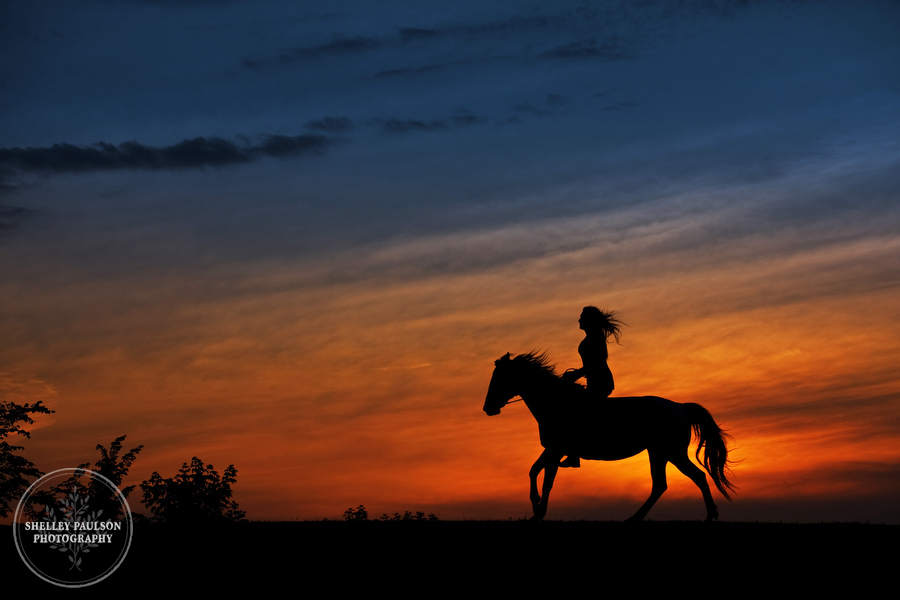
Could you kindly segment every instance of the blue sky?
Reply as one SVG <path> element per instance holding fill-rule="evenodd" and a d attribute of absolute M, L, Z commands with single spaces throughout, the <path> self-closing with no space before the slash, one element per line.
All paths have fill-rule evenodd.
<path fill-rule="evenodd" d="M 681 184 L 772 178 L 798 164 L 849 150 L 879 154 L 892 150 L 897 84 L 896 8 L 892 3 L 690 2 L 676 8 L 667 3 L 461 3 L 450 8 L 413 3 L 331 3 L 326 11 L 304 3 L 182 2 L 11 3 L 5 5 L 3 124 L 5 185 L 20 186 L 56 173 L 99 172 L 111 158 L 34 156 L 28 166 L 14 149 L 47 150 L 60 143 L 87 149 L 95 144 L 126 145 L 165 154 L 149 184 L 166 188 L 174 175 L 191 181 L 190 173 L 204 168 L 227 188 L 230 178 L 271 180 L 263 203 L 304 204 L 317 228 L 302 235 L 324 234 L 332 244 L 337 227 L 356 240 L 484 226 L 490 223 L 582 214 L 643 202 Z M 147 163 L 113 160 L 105 181 L 140 174 Z M 201 176 L 193 179 L 225 210 L 238 210 Z M 250 219 L 268 228 L 265 213 Z"/>

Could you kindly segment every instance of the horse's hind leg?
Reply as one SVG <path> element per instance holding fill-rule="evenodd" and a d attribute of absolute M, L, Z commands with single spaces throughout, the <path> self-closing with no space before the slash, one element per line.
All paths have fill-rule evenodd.
<path fill-rule="evenodd" d="M 652 482 L 652 490 L 649 498 L 634 515 L 627 520 L 627 522 L 639 522 L 643 520 L 656 502 L 667 489 L 666 472 L 666 465 L 668 461 L 661 452 L 651 450 L 649 453 Z"/>
<path fill-rule="evenodd" d="M 718 511 L 712 497 L 705 473 L 692 462 L 688 456 L 685 454 L 676 460 L 670 460 L 681 472 L 694 482 L 701 491 L 707 510 L 707 516 L 706 521 L 713 521 L 718 519 Z"/>

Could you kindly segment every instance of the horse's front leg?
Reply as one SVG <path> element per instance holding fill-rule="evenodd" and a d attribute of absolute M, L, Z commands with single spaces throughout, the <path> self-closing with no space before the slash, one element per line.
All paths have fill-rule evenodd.
<path fill-rule="evenodd" d="M 542 520 L 546 514 L 549 496 L 555 477 L 557 473 L 562 454 L 545 449 L 532 467 L 529 474 L 530 478 L 530 499 L 532 503 L 534 515 L 531 520 Z M 539 495 L 537 484 L 537 477 L 543 469 L 544 475 L 542 486 L 542 491 Z"/>
<path fill-rule="evenodd" d="M 540 473 L 544 468 L 544 463 L 547 452 L 545 449 L 544 451 L 533 465 L 529 473 L 530 481 L 530 499 L 533 507 L 534 519 L 539 519 L 538 514 L 541 497 L 538 491 L 537 478 Z"/>

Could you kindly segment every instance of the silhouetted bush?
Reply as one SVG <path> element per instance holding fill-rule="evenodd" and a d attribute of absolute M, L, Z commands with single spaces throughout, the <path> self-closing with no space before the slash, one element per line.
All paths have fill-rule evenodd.
<path fill-rule="evenodd" d="M 398 513 L 396 513 L 392 516 L 385 514 L 382 515 L 379 520 L 384 521 L 437 521 L 440 519 L 434 513 L 430 513 L 426 516 L 425 512 L 417 511 L 414 515 L 411 511 L 406 511 L 402 516 Z"/>
<path fill-rule="evenodd" d="M 439 519 L 434 513 L 430 513 L 426 516 L 425 512 L 419 511 L 413 513 L 410 511 L 406 511 L 403 515 L 396 513 L 392 516 L 384 514 L 377 520 L 382 521 L 438 521 Z M 352 508 L 348 508 L 343 514 L 343 520 L 348 521 L 364 521 L 368 520 L 368 512 L 364 505 L 359 505 L 356 509 Z"/>
<path fill-rule="evenodd" d="M 349 508 L 344 512 L 343 517 L 345 521 L 364 521 L 368 519 L 368 513 L 363 505 L 359 505 L 356 509 Z"/>
<path fill-rule="evenodd" d="M 198 458 L 194 457 L 191 464 L 184 463 L 178 474 L 173 478 L 163 479 L 157 471 L 153 473 L 150 479 L 142 483 L 143 503 L 153 514 L 153 520 L 171 523 L 230 521 L 245 521 L 245 511 L 240 510 L 237 503 L 231 500 L 232 496 L 231 484 L 236 483 L 237 470 L 231 464 L 220 477 L 211 464 L 207 466 Z"/>

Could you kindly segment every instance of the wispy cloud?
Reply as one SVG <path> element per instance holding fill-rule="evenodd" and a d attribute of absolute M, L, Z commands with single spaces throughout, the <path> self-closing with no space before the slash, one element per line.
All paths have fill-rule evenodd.
<path fill-rule="evenodd" d="M 571 42 L 553 47 L 537 55 L 541 59 L 591 59 L 622 60 L 634 57 L 634 52 L 619 43 L 613 42 L 607 42 L 599 43 L 594 39 Z"/>
<path fill-rule="evenodd" d="M 470 42 L 503 38 L 515 34 L 520 35 L 562 26 L 573 21 L 570 15 L 539 15 L 527 17 L 515 16 L 479 23 L 447 23 L 432 27 L 396 26 L 392 34 L 377 37 L 357 35 L 334 34 L 330 42 L 289 48 L 276 56 L 265 58 L 244 58 L 241 62 L 246 69 L 257 69 L 267 65 L 286 64 L 344 55 L 362 54 L 389 48 L 397 48 L 412 44 L 445 40 L 456 40 Z M 380 72 L 381 75 L 399 72 L 413 72 L 417 70 L 400 68 Z"/>
<path fill-rule="evenodd" d="M 600 109 L 604 111 L 609 111 L 618 110 L 637 107 L 638 103 L 634 101 L 619 101 L 604 106 Z"/>
<path fill-rule="evenodd" d="M 27 208 L 16 206 L 4 205 L 0 204 L 0 233 L 17 227 L 19 222 L 24 219 L 33 215 L 37 212 Z"/>
<path fill-rule="evenodd" d="M 536 106 L 528 101 L 521 102 L 514 107 L 515 112 L 535 116 L 552 116 L 558 114 L 560 111 L 565 110 L 569 102 L 568 98 L 560 94 L 549 94 L 544 102 L 543 106 Z"/>
<path fill-rule="evenodd" d="M 390 118 L 386 119 L 380 118 L 373 119 L 368 123 L 377 128 L 381 134 L 389 135 L 394 134 L 403 134 L 411 132 L 427 132 L 466 127 L 483 123 L 485 119 L 466 109 L 458 109 L 450 117 L 427 120 Z"/>
<path fill-rule="evenodd" d="M 415 131 L 433 131 L 450 129 L 448 125 L 444 120 L 438 119 L 434 119 L 430 121 L 424 121 L 416 119 L 402 119 L 393 118 L 389 119 L 373 119 L 370 123 L 378 128 L 380 133 L 385 134 L 400 134 Z"/>
<path fill-rule="evenodd" d="M 59 143 L 48 147 L 0 148 L 0 172 L 70 173 L 121 170 L 162 170 L 201 169 L 209 167 L 221 167 L 253 162 L 264 157 L 282 158 L 313 154 L 322 154 L 333 141 L 320 134 L 305 134 L 296 136 L 261 135 L 236 141 L 215 137 L 199 137 L 185 140 L 169 146 L 160 147 L 143 145 L 135 141 L 125 142 L 117 146 L 103 141 L 88 146 Z"/>
<path fill-rule="evenodd" d="M 255 69 L 270 64 L 288 64 L 303 60 L 316 59 L 326 57 L 362 53 L 381 47 L 385 44 L 384 40 L 361 36 L 348 37 L 341 35 L 335 35 L 331 41 L 322 44 L 292 48 L 283 52 L 274 58 L 266 59 L 254 59 L 246 58 L 241 61 L 246 68 Z"/>
<path fill-rule="evenodd" d="M 355 126 L 352 120 L 346 117 L 324 117 L 324 118 L 307 121 L 304 127 L 309 130 L 318 131 L 329 133 L 335 133 L 344 132 L 352 130 Z"/>

